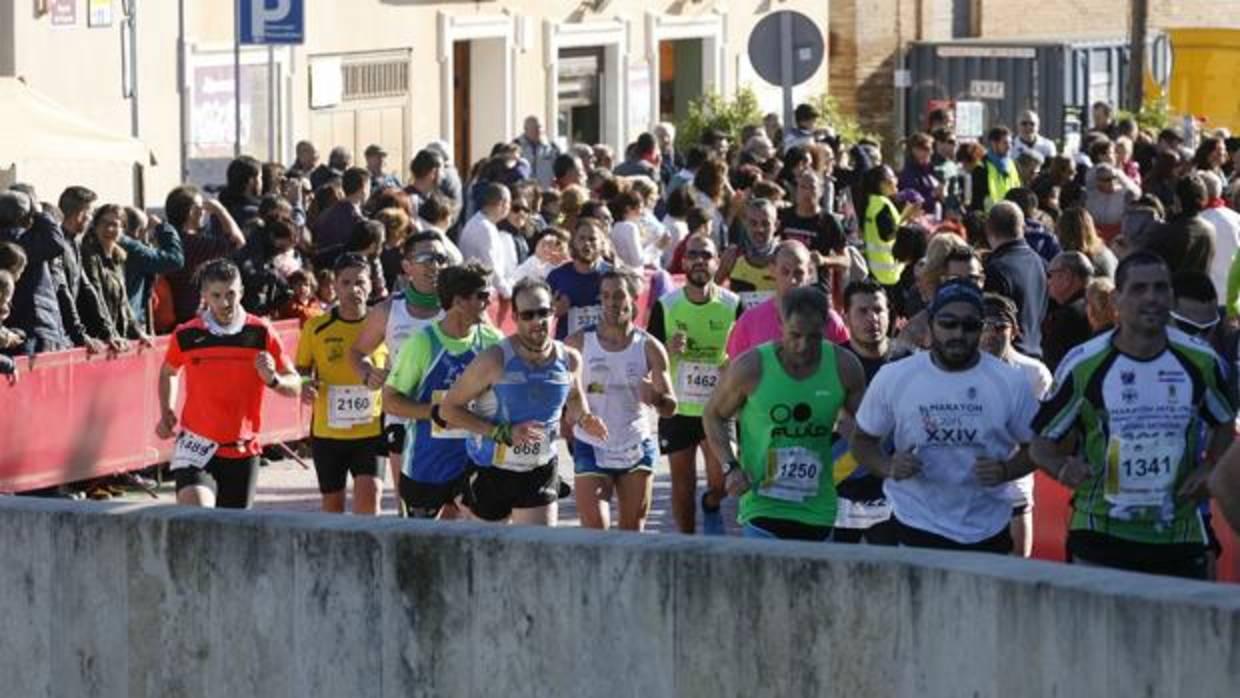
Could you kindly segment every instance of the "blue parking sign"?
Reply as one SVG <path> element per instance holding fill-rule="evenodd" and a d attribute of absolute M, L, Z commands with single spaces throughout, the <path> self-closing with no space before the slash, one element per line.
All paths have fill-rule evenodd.
<path fill-rule="evenodd" d="M 239 44 L 304 44 L 304 0 L 237 0 L 237 9 L 239 25 Z"/>

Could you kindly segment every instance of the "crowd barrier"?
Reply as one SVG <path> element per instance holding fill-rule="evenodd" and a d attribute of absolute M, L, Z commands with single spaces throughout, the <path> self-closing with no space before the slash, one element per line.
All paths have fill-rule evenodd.
<path fill-rule="evenodd" d="M 169 338 L 159 337 L 153 349 L 132 351 L 118 357 L 87 356 L 82 349 L 18 359 L 21 378 L 15 387 L 0 379 L 0 445 L 0 493 L 20 492 L 124 472 L 167 461 L 173 442 L 157 439 L 153 429 L 158 419 L 157 378 Z M 1034 557 L 1049 560 L 1063 560 L 1069 502 L 1067 490 L 1039 472 L 1036 477 Z M 264 401 L 262 441 L 266 444 L 294 440 L 307 436 L 311 411 L 298 401 L 269 392 Z M 1219 578 L 1240 583 L 1240 558 L 1236 553 L 1236 539 L 1221 516 L 1215 516 L 1215 527 L 1225 549 L 1219 561 Z M 299 333 L 296 320 L 275 323 L 289 357 L 295 355 Z M 506 334 L 515 331 L 510 312 L 498 322 Z M 649 299 L 644 293 L 639 303 L 643 323 L 648 313 Z"/>

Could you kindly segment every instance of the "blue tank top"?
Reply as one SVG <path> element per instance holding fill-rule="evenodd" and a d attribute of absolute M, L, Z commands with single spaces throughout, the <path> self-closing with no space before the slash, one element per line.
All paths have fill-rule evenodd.
<path fill-rule="evenodd" d="M 453 481 L 465 471 L 466 443 L 470 435 L 469 431 L 439 427 L 431 420 L 416 420 L 411 423 L 413 427 L 412 438 L 406 438 L 403 473 L 412 480 L 422 483 L 439 484 Z M 414 394 L 414 400 L 423 403 L 432 402 L 435 393 L 448 391 L 474 358 L 486 348 L 482 341 L 483 334 L 476 331 L 474 343 L 467 351 L 454 355 L 448 351 L 433 326 L 421 329 L 430 339 L 432 360 Z"/>
<path fill-rule="evenodd" d="M 555 456 L 555 443 L 559 436 L 559 420 L 570 393 L 573 379 L 564 345 L 555 340 L 552 358 L 547 364 L 532 366 L 521 358 L 513 345 L 513 338 L 507 338 L 500 344 L 503 354 L 503 375 L 486 394 L 476 400 L 473 411 L 479 416 L 497 423 L 517 424 L 529 421 L 542 422 L 546 435 L 541 443 L 523 446 L 508 446 L 483 436 L 472 435 L 467 444 L 467 453 L 474 463 L 483 467 L 493 466 L 507 470 L 527 471 L 551 462 Z"/>

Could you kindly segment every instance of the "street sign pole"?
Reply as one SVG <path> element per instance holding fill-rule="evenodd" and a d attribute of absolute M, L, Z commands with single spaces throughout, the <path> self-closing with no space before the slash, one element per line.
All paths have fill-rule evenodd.
<path fill-rule="evenodd" d="M 240 67 L 241 23 L 241 9 L 239 0 L 234 6 L 235 31 L 234 36 L 234 134 L 235 138 L 234 149 L 234 157 L 240 157 L 241 153 L 241 90 Z"/>
<path fill-rule="evenodd" d="M 781 82 L 783 98 L 784 125 L 789 126 L 794 124 L 793 89 L 794 85 L 793 47 L 793 15 L 789 12 L 784 12 L 779 15 L 780 25 L 780 56 Z"/>

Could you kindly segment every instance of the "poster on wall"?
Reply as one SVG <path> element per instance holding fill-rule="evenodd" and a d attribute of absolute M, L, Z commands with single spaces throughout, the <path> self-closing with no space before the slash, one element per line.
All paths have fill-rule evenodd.
<path fill-rule="evenodd" d="M 78 0 L 51 0 L 48 6 L 47 10 L 50 16 L 51 25 L 60 27 L 77 25 L 77 8 Z"/>
<path fill-rule="evenodd" d="M 629 141 L 635 140 L 638 135 L 652 128 L 650 110 L 652 95 L 652 87 L 649 62 L 643 60 L 630 63 L 628 78 L 628 125 Z"/>
<path fill-rule="evenodd" d="M 88 0 L 88 26 L 93 27 L 106 27 L 111 26 L 113 19 L 113 0 Z"/>
<path fill-rule="evenodd" d="M 193 66 L 192 83 L 191 131 L 188 167 L 191 182 L 201 185 L 222 185 L 227 166 L 234 156 L 235 140 L 235 96 L 233 66 L 225 64 Z M 245 153 L 264 153 L 267 146 L 267 64 L 242 64 L 241 69 L 241 150 Z"/>

